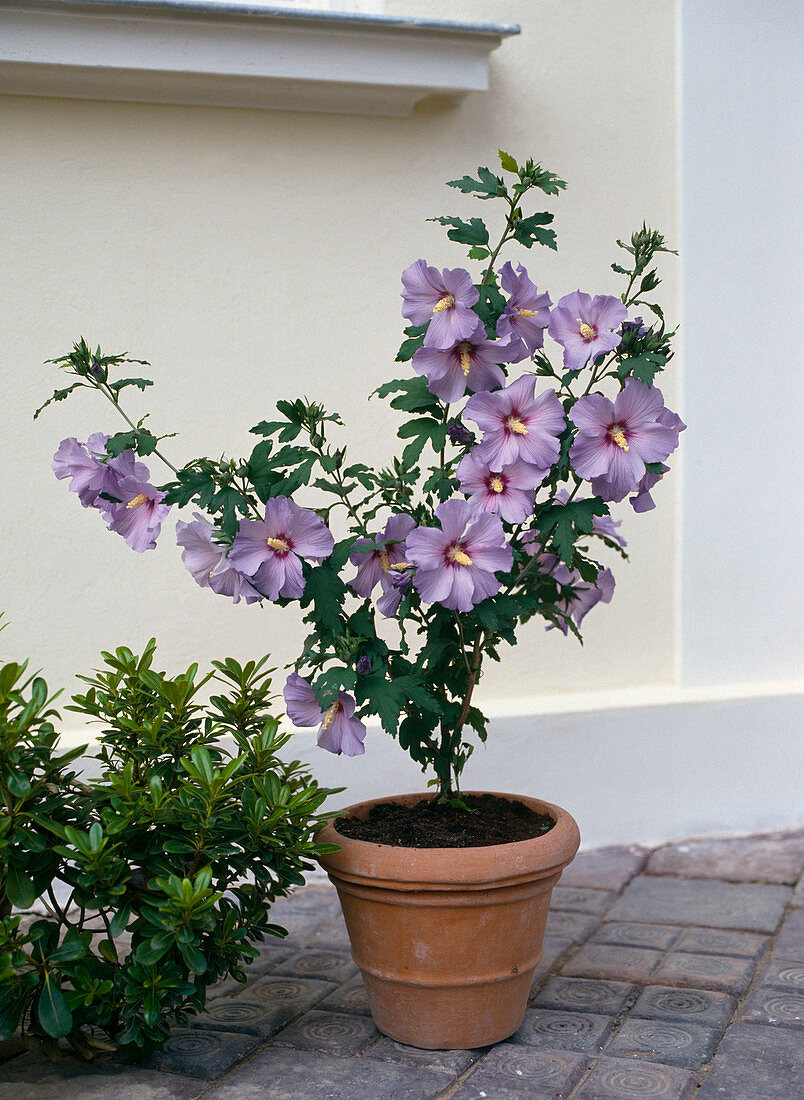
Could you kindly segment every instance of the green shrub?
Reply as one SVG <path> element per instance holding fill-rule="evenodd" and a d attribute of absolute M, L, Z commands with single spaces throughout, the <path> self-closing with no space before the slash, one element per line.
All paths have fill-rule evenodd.
<path fill-rule="evenodd" d="M 297 762 L 285 763 L 276 756 L 288 740 L 270 712 L 270 672 L 266 662 L 213 661 L 214 671 L 199 679 L 197 665 L 172 678 L 151 668 L 156 644 L 151 640 L 140 657 L 125 648 L 102 654 L 107 667 L 82 680 L 89 686 L 68 708 L 102 723 L 97 755 L 102 775 L 82 783 L 69 766 L 83 749 L 59 755 L 48 688 L 39 677 L 24 680 L 25 666 L 6 664 L 0 677 L 0 1038 L 20 1030 L 30 1048 L 42 1056 L 57 1057 L 59 1039 L 66 1038 L 83 1057 L 115 1046 L 136 1059 L 163 1044 L 171 1026 L 204 1009 L 207 988 L 226 975 L 245 981 L 244 965 L 258 953 L 254 943 L 286 932 L 269 921 L 269 903 L 301 883 L 314 855 L 332 848 L 313 844 L 313 834 L 325 818 L 317 812 L 330 791 L 319 787 Z M 10 906 L 28 909 L 38 897 L 50 914 L 25 928 Z M 224 686 L 204 704 L 199 693 L 210 679 Z M 221 743 L 227 735 L 235 741 L 235 755 Z"/>

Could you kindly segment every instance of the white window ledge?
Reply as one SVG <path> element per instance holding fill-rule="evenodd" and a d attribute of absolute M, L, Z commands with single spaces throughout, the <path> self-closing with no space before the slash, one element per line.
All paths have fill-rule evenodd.
<path fill-rule="evenodd" d="M 4 0 L 0 13 L 0 92 L 29 95 L 393 116 L 407 116 L 421 99 L 433 94 L 457 98 L 489 87 L 489 55 L 506 37 L 519 33 L 518 26 L 468 23 L 273 8 L 253 3 L 191 0 Z"/>

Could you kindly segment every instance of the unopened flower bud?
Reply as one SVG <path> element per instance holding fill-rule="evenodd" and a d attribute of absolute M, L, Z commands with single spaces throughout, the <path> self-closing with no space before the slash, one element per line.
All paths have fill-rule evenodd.
<path fill-rule="evenodd" d="M 447 428 L 447 433 L 450 439 L 457 444 L 468 445 L 474 442 L 474 434 L 458 420 L 452 420 Z"/>
<path fill-rule="evenodd" d="M 366 655 L 362 655 L 358 660 L 356 664 L 356 672 L 360 675 L 364 676 L 369 674 L 371 670 L 371 659 Z"/>

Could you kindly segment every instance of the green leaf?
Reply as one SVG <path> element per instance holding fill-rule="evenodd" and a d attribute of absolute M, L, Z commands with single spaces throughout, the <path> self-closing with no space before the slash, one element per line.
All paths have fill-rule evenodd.
<path fill-rule="evenodd" d="M 478 167 L 478 180 L 467 175 L 457 180 L 448 181 L 447 186 L 454 187 L 466 194 L 475 194 L 484 199 L 490 198 L 507 193 L 503 181 L 499 179 L 486 167 Z"/>
<path fill-rule="evenodd" d="M 126 929 L 131 919 L 131 908 L 126 906 L 117 911 L 110 921 L 110 930 L 113 937 L 117 939 Z"/>
<path fill-rule="evenodd" d="M 502 168 L 506 171 L 517 173 L 519 172 L 519 168 L 515 159 L 509 154 L 500 149 L 499 148 L 498 154 Z"/>
<path fill-rule="evenodd" d="M 656 374 L 662 370 L 667 361 L 667 357 L 659 353 L 646 352 L 638 356 L 630 357 L 619 362 L 617 366 L 618 376 L 622 379 L 630 375 L 651 387 Z"/>
<path fill-rule="evenodd" d="M 310 569 L 301 601 L 302 609 L 313 603 L 313 610 L 308 618 L 335 634 L 340 634 L 341 628 L 340 609 L 347 591 L 345 583 L 341 579 L 328 565 L 324 564 Z"/>
<path fill-rule="evenodd" d="M 478 218 L 472 218 L 468 223 L 456 217 L 435 217 L 426 220 L 437 222 L 442 225 L 448 225 L 453 227 L 447 231 L 447 238 L 458 243 L 480 246 L 485 246 L 489 244 L 489 234 L 484 222 Z"/>
<path fill-rule="evenodd" d="M 598 497 L 577 501 L 573 501 L 565 505 L 552 505 L 540 513 L 538 520 L 539 530 L 541 534 L 552 532 L 552 541 L 561 558 L 568 567 L 572 566 L 576 527 L 580 533 L 590 533 L 593 528 L 593 516 L 603 516 L 609 514 L 608 506 Z"/>
<path fill-rule="evenodd" d="M 514 238 L 525 247 L 530 248 L 536 242 L 556 250 L 556 233 L 552 230 L 547 230 L 540 227 L 553 221 L 553 214 L 548 212 L 542 212 L 525 219 L 519 219 L 514 225 Z"/>
<path fill-rule="evenodd" d="M 131 386 L 135 386 L 143 391 L 147 388 L 154 385 L 153 380 L 136 377 L 130 377 L 121 379 L 117 381 L 109 383 L 109 389 L 118 394 L 123 389 Z"/>
<path fill-rule="evenodd" d="M 470 249 L 468 254 L 469 258 L 481 260 L 487 258 L 490 254 L 489 248 L 475 246 Z"/>
<path fill-rule="evenodd" d="M 13 864 L 9 864 L 7 871 L 5 887 L 6 894 L 13 905 L 20 909 L 25 910 L 30 908 L 37 896 L 35 888 L 31 878 Z"/>
<path fill-rule="evenodd" d="M 73 1020 L 71 1012 L 54 977 L 46 972 L 44 976 L 44 986 L 39 996 L 37 1007 L 37 1013 L 40 1024 L 46 1033 L 54 1038 L 60 1038 L 66 1036 L 72 1028 Z"/>

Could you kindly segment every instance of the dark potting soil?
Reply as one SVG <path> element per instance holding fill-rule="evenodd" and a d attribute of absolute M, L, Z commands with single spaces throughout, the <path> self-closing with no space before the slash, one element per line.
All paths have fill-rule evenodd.
<path fill-rule="evenodd" d="M 394 802 L 382 803 L 372 807 L 366 820 L 355 817 L 341 817 L 334 821 L 335 831 L 350 838 L 398 847 L 429 848 L 455 848 L 488 846 L 530 839 L 547 832 L 556 824 L 549 815 L 539 813 L 521 803 L 486 794 L 459 796 L 473 813 L 427 799 L 411 807 Z"/>

